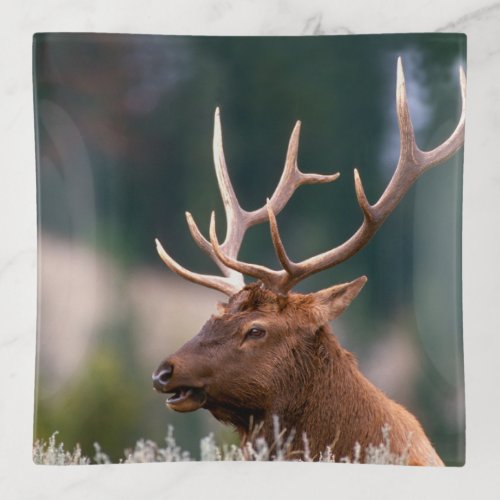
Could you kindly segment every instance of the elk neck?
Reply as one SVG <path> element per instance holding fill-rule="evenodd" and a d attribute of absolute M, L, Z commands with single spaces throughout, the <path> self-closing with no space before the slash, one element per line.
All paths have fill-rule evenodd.
<path fill-rule="evenodd" d="M 307 435 L 312 457 L 318 457 L 320 452 L 326 451 L 324 443 L 329 443 L 337 457 L 351 456 L 356 440 L 362 445 L 381 442 L 381 429 L 390 417 L 387 407 L 391 402 L 360 373 L 354 356 L 340 345 L 329 325 L 325 323 L 311 337 L 311 343 L 305 352 L 295 352 L 295 365 L 293 371 L 284 367 L 282 379 L 277 382 L 283 386 L 283 393 L 288 397 L 276 398 L 271 408 L 258 417 L 263 423 L 261 434 L 270 444 L 275 441 L 274 415 L 278 416 L 281 430 L 286 429 L 286 435 L 294 428 L 295 436 L 292 445 L 293 450 L 304 450 L 303 433 Z M 240 422 L 236 426 L 243 440 L 253 431 Z M 295 395 L 290 399 L 290 392 Z"/>

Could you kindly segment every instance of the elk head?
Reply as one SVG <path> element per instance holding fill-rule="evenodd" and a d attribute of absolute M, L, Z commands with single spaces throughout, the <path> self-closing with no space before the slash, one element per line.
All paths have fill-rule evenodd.
<path fill-rule="evenodd" d="M 287 387 L 294 386 L 294 392 L 308 388 L 318 362 L 317 357 L 321 347 L 321 327 L 341 314 L 359 292 L 367 280 L 363 276 L 351 282 L 306 295 L 296 294 L 282 295 L 265 288 L 258 282 L 249 285 L 230 297 L 228 304 L 219 304 L 219 313 L 209 319 L 197 336 L 180 348 L 176 353 L 165 360 L 153 376 L 155 388 L 162 392 L 175 394 L 167 400 L 168 407 L 182 412 L 195 410 L 203 406 L 212 411 L 217 418 L 246 427 L 251 416 L 258 418 L 271 411 L 290 410 L 296 402 L 288 402 Z"/>
<path fill-rule="evenodd" d="M 227 232 L 224 242 L 220 245 L 216 233 L 214 212 L 211 216 L 209 241 L 201 234 L 191 214 L 186 213 L 189 228 L 196 243 L 215 261 L 224 276 L 208 276 L 189 271 L 176 262 L 156 239 L 158 254 L 171 270 L 188 280 L 220 291 L 229 296 L 228 302 L 219 306 L 219 312 L 211 317 L 198 334 L 162 363 L 153 375 L 154 387 L 160 392 L 173 394 L 166 404 L 178 412 L 192 411 L 202 407 L 208 409 L 220 420 L 232 423 L 243 433 L 247 432 L 250 419 L 267 420 L 272 411 L 296 425 L 301 413 L 308 412 L 305 402 L 321 396 L 319 387 L 336 390 L 328 386 L 328 376 L 337 370 L 336 380 L 346 380 L 344 390 L 352 385 L 346 378 L 358 376 L 352 356 L 338 345 L 327 324 L 341 314 L 360 291 L 367 279 L 363 276 L 347 283 L 306 295 L 292 293 L 291 289 L 302 280 L 318 272 L 339 264 L 353 256 L 367 244 L 418 177 L 427 170 L 447 160 L 463 145 L 465 117 L 465 75 L 461 68 L 462 114 L 455 130 L 447 140 L 431 151 L 421 151 L 416 144 L 408 108 L 402 64 L 398 58 L 396 99 L 400 138 L 400 156 L 394 175 L 377 203 L 369 204 L 358 171 L 354 170 L 355 193 L 364 218 L 362 224 L 349 239 L 337 247 L 300 262 L 294 262 L 287 255 L 279 233 L 275 215 L 280 212 L 298 187 L 305 184 L 334 182 L 340 174 L 326 175 L 302 173 L 296 163 L 301 122 L 296 123 L 290 138 L 283 173 L 274 193 L 264 206 L 249 213 L 240 207 L 228 175 L 223 149 L 219 109 L 215 111 L 213 148 L 215 168 L 227 220 Z M 246 230 L 252 226 L 269 220 L 273 244 L 283 269 L 277 270 L 241 261 L 237 257 Z M 257 280 L 245 287 L 244 274 Z M 389 411 L 384 409 L 384 418 L 391 420 Z"/>

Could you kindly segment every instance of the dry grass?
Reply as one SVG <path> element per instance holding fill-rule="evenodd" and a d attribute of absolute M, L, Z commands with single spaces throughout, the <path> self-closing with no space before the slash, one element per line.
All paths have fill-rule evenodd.
<path fill-rule="evenodd" d="M 258 433 L 258 427 L 254 429 L 254 436 L 242 446 L 224 444 L 218 446 L 212 434 L 200 440 L 200 456 L 202 461 L 311 461 L 307 436 L 302 435 L 304 446 L 301 452 L 291 452 L 291 446 L 294 436 L 294 431 L 287 434 L 285 429 L 280 429 L 279 421 L 275 417 L 274 424 L 274 442 L 270 444 L 264 438 L 256 437 Z M 108 455 L 95 443 L 95 455 L 91 458 L 83 456 L 78 444 L 72 452 L 64 449 L 64 443 L 57 443 L 56 431 L 47 441 L 36 440 L 33 449 L 33 460 L 35 464 L 48 465 L 73 465 L 106 464 L 111 463 Z M 173 427 L 169 425 L 164 448 L 150 440 L 140 439 L 132 449 L 126 449 L 120 463 L 141 463 L 189 461 L 194 460 L 188 451 L 183 450 L 175 441 Z M 372 464 L 382 464 L 407 465 L 409 445 L 403 454 L 399 455 L 391 452 L 390 429 L 387 425 L 382 428 L 383 436 L 383 441 L 377 445 L 369 445 L 364 451 L 364 458 L 363 463 Z M 343 457 L 339 462 L 350 463 L 362 463 L 360 459 L 363 450 L 360 445 L 356 444 L 353 451 L 353 458 Z M 333 462 L 337 461 L 331 450 L 328 446 L 319 458 L 319 462 Z"/>

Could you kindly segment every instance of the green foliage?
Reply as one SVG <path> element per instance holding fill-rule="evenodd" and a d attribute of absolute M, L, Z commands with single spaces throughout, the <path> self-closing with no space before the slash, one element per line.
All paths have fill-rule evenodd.
<path fill-rule="evenodd" d="M 107 325 L 93 347 L 84 367 L 55 393 L 41 393 L 37 403 L 35 425 L 35 436 L 47 440 L 56 427 L 64 437 L 66 446 L 80 446 L 84 454 L 91 455 L 96 440 L 110 456 L 113 461 L 118 461 L 123 454 L 123 444 L 139 438 L 146 433 L 159 441 L 168 422 L 174 423 L 178 435 L 183 441 L 192 456 L 198 456 L 198 436 L 207 432 L 207 426 L 203 424 L 204 413 L 183 415 L 165 411 L 160 395 L 153 391 L 150 380 L 151 368 L 142 366 L 132 333 L 135 323 L 130 312 L 123 311 L 114 322 Z M 218 435 L 228 443 L 235 434 L 226 427 L 219 426 Z M 218 429 L 213 424 L 210 429 Z"/>
<path fill-rule="evenodd" d="M 47 407 L 38 409 L 45 417 L 36 428 L 39 436 L 47 435 L 47 429 L 58 425 L 61 433 L 65 436 L 66 442 L 73 445 L 80 441 L 84 447 L 85 452 L 89 453 L 89 446 L 92 442 L 91 435 L 115 456 L 122 451 L 122 443 L 127 441 L 136 431 L 136 423 L 139 419 L 139 408 L 135 398 L 138 391 L 133 389 L 135 382 L 132 377 L 125 369 L 116 353 L 110 347 L 98 349 L 91 358 L 88 366 L 85 370 L 71 385 L 71 390 L 67 391 L 53 403 L 46 400 Z"/>

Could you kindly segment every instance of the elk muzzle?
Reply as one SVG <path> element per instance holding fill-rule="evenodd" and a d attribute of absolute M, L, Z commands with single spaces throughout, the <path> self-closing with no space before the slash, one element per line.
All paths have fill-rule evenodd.
<path fill-rule="evenodd" d="M 153 385 L 157 392 L 173 394 L 166 401 L 166 405 L 173 410 L 180 412 L 188 412 L 197 410 L 205 404 L 207 397 L 204 389 L 194 382 L 189 380 L 188 377 L 182 376 L 181 371 L 172 361 L 165 360 L 152 375 Z"/>

